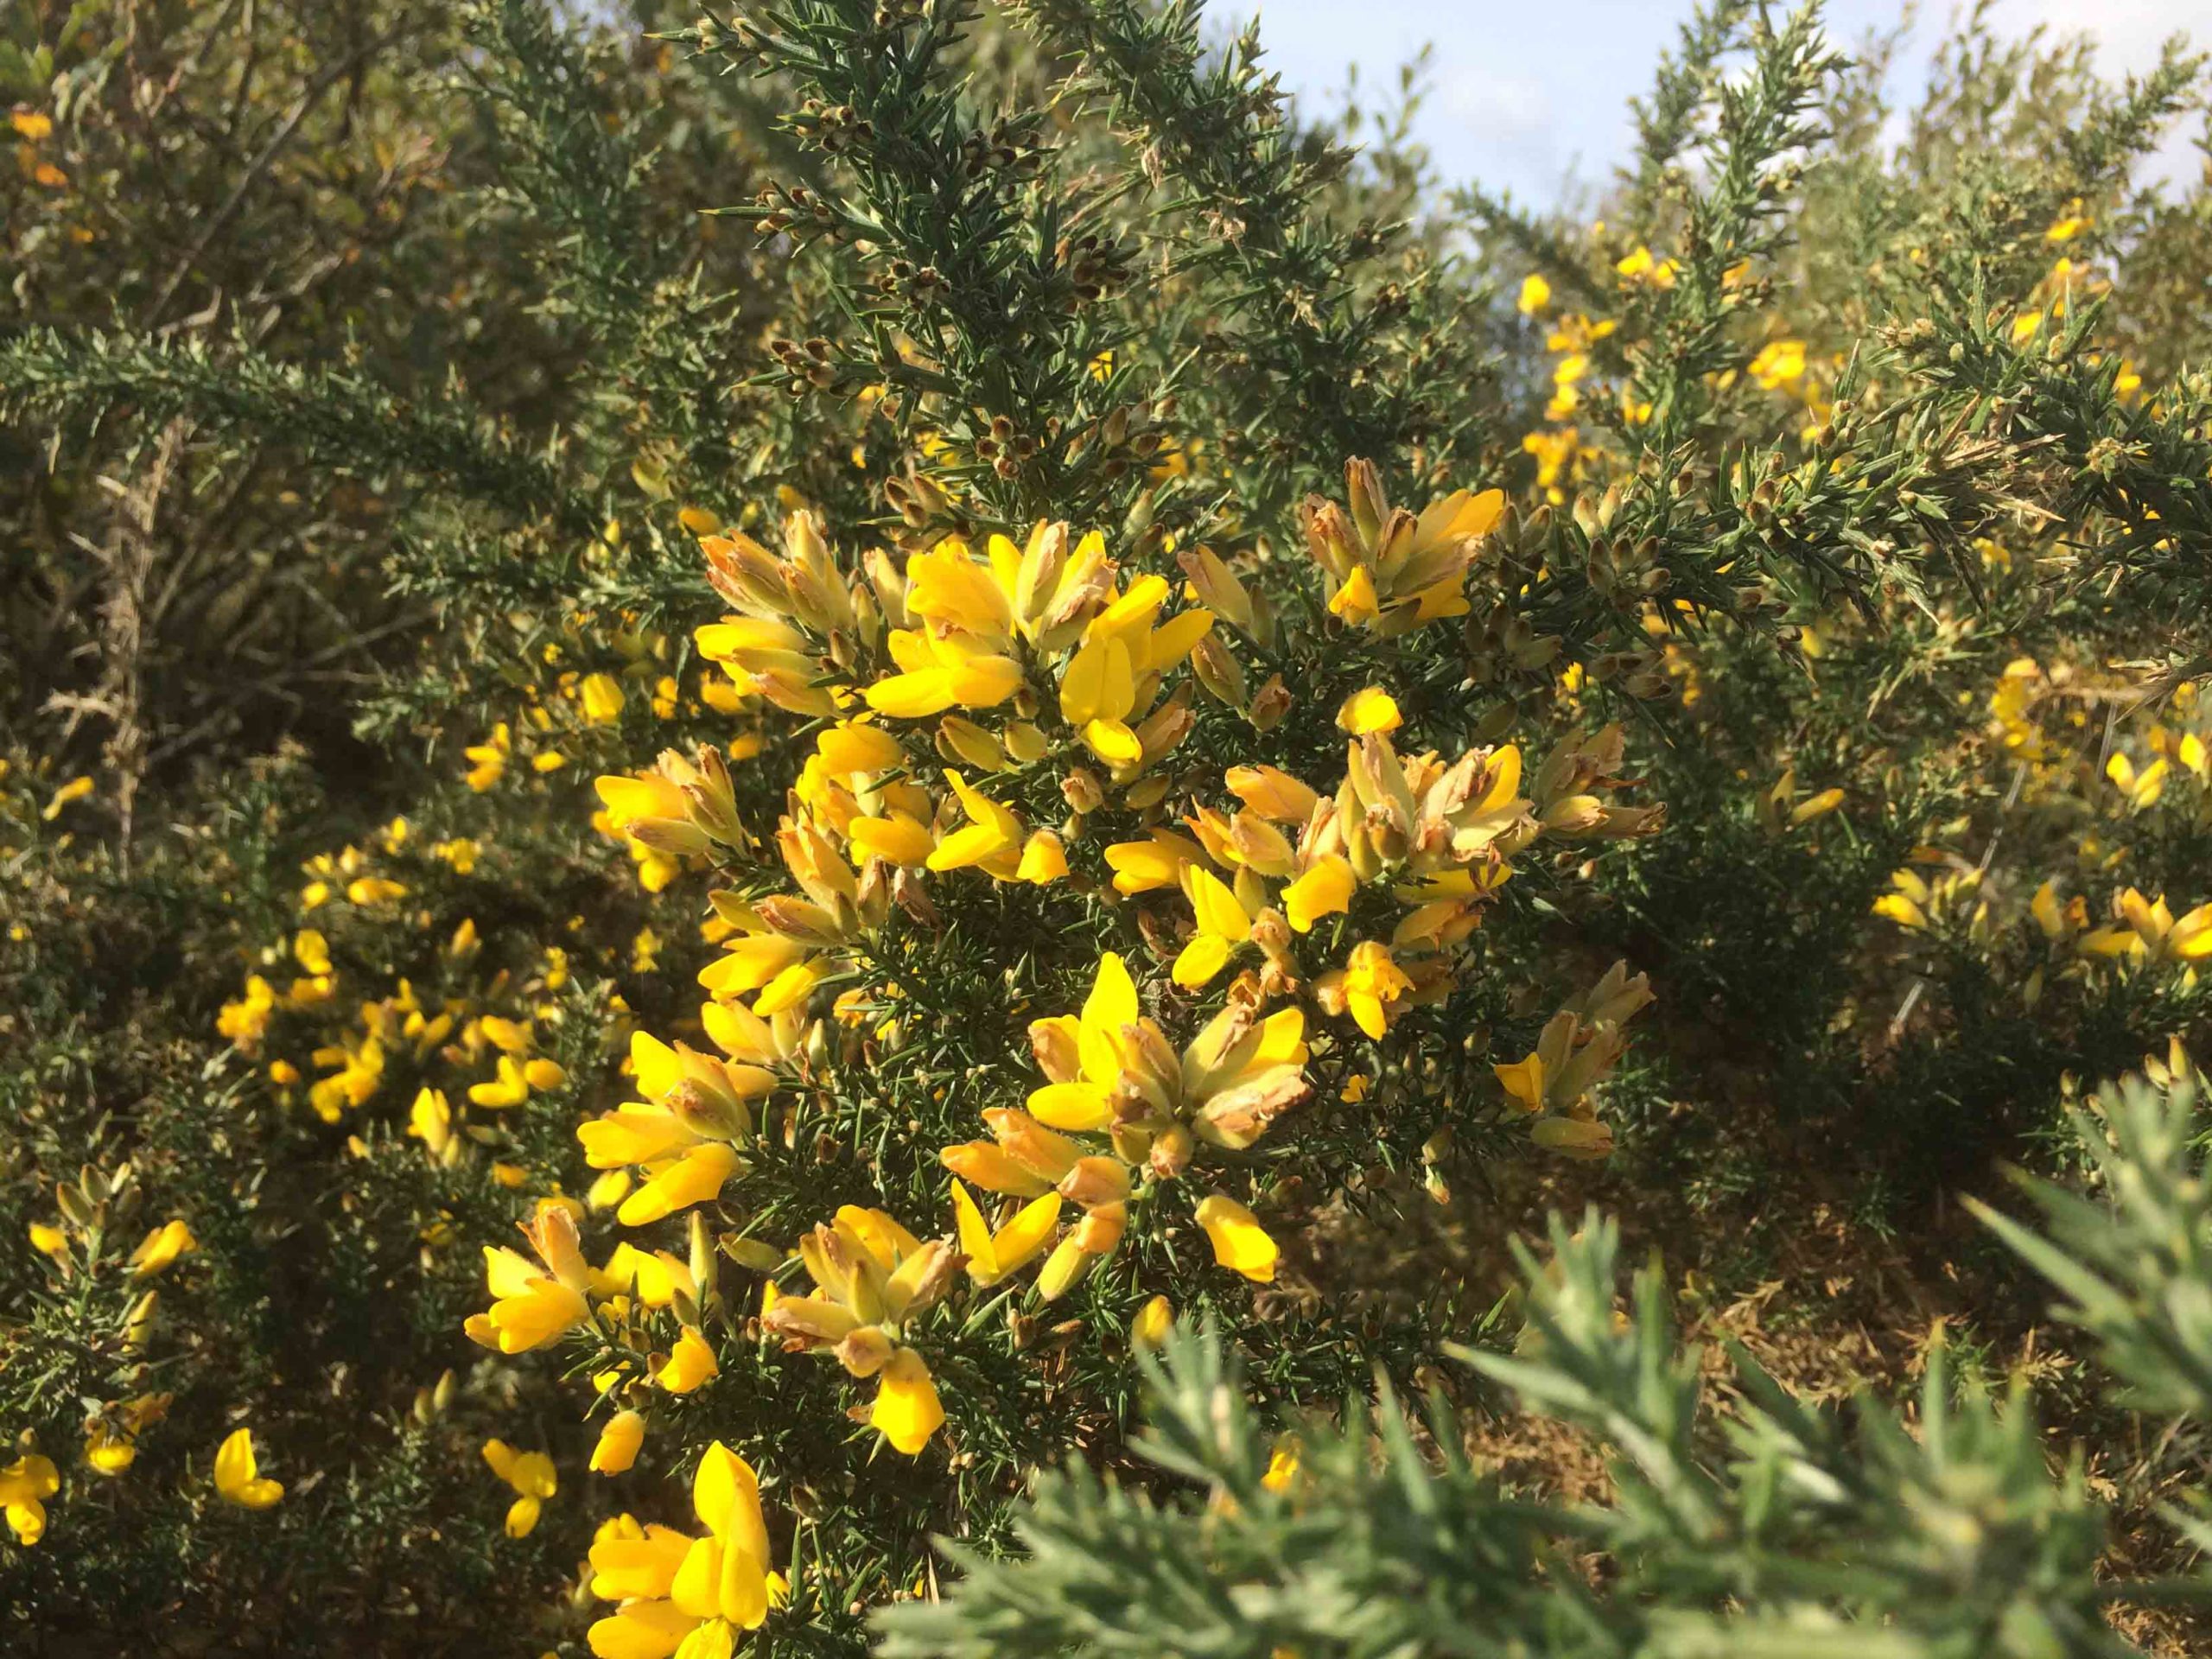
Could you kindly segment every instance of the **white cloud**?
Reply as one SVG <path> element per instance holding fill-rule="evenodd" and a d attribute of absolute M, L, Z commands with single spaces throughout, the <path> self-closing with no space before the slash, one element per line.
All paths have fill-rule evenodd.
<path fill-rule="evenodd" d="M 1556 118 L 1548 89 L 1540 81 L 1528 76 L 1502 76 L 1484 68 L 1455 65 L 1439 72 L 1435 100 L 1445 112 L 1485 143 L 1522 145 L 1533 138 L 1548 139 L 1554 130 Z"/>

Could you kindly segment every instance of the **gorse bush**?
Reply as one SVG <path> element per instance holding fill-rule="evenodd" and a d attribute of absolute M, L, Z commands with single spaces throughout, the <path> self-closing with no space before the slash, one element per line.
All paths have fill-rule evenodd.
<path fill-rule="evenodd" d="M 2207 84 L 2184 47 L 2115 86 L 2080 45 L 1955 27 L 1914 109 L 1885 93 L 1895 35 L 1844 48 L 1818 18 L 1719 1 L 1692 16 L 1636 111 L 1637 156 L 1584 215 L 1440 189 L 1401 99 L 1319 123 L 1193 4 L 828 1 L 616 21 L 493 0 L 464 7 L 97 5 L 19 19 L 0 52 L 17 149 L 0 357 L 6 540 L 0 1085 L 0 1617 L 12 1651 L 1039 1654 L 2094 1654 L 2182 1649 L 2202 1635 L 2208 1226 L 2197 1073 L 2212 928 L 2205 563 L 2212 525 L 2204 194 L 2133 181 Z"/>

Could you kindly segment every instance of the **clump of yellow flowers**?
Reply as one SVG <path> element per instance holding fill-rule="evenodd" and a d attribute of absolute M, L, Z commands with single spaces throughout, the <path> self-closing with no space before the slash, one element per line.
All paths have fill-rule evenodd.
<path fill-rule="evenodd" d="M 1018 1356 L 1052 1305 L 1086 1307 L 1038 1350 L 1056 1352 L 1103 1318 L 1156 1344 L 1175 1308 L 1279 1288 L 1296 1260 L 1279 1170 L 1327 1179 L 1300 1125 L 1365 1107 L 1378 1077 L 1473 1047 L 1448 1012 L 1484 983 L 1486 920 L 1515 903 L 1516 874 L 1576 872 L 1602 843 L 1651 833 L 1664 809 L 1631 802 L 1622 728 L 1566 728 L 1530 753 L 1493 717 L 1477 734 L 1437 712 L 1423 626 L 1466 617 L 1505 505 L 1500 490 L 1447 492 L 1419 512 L 1391 504 L 1378 467 L 1352 462 L 1343 503 L 1312 498 L 1299 513 L 1309 563 L 1295 568 L 1200 545 L 1169 549 L 1181 578 L 1120 558 L 1102 532 L 1047 520 L 1017 534 L 916 529 L 847 552 L 815 509 L 794 505 L 776 551 L 704 511 L 685 517 L 726 614 L 696 627 L 695 647 L 763 725 L 595 780 L 600 827 L 630 844 L 652 892 L 704 874 L 696 1018 L 629 1033 L 620 1090 L 575 1122 L 589 1192 L 540 1192 L 515 1245 L 483 1250 L 488 1305 L 467 1323 L 478 1344 L 514 1357 L 558 1347 L 589 1377 L 604 1414 L 589 1466 L 607 1478 L 694 1452 L 687 1422 L 741 1387 L 861 1384 L 856 1431 L 897 1457 L 963 1456 L 978 1435 L 976 1346 L 1002 1325 Z M 751 1465 L 717 1440 L 693 1478 L 701 1538 L 622 1516 L 600 1529 L 587 1587 L 618 1608 L 589 1632 L 597 1655 L 723 1654 L 780 1599 Z M 1598 1105 L 1649 987 L 1622 964 L 1558 1011 L 1526 1058 L 1470 1069 L 1464 1110 L 1570 1155 L 1601 1156 L 1611 1145 Z M 561 1014 L 528 988 L 513 1012 L 451 990 L 377 1014 L 365 1035 L 391 1049 L 481 1040 L 500 1083 L 534 1100 L 537 1031 Z M 550 1463 L 493 1438 L 483 1455 L 515 1496 L 506 1529 L 526 1534 L 558 1484 Z M 300 993 L 271 987 L 265 1010 L 226 1016 L 234 1042 L 264 1044 Z M 605 686 L 575 687 L 584 719 L 623 717 Z M 760 1275 L 756 1312 L 722 1290 L 731 1268 Z M 1344 672 L 1283 671 L 1357 647 Z M 978 1048 L 982 1032 L 1012 1028 L 1027 1047 Z M 836 1360 L 830 1373 L 779 1370 L 806 1352 Z M 986 974 L 1006 988 L 996 1008 L 973 1002 Z M 622 1236 L 587 1254 L 586 1234 L 610 1220 Z M 939 1184 L 890 1179 L 923 1158 Z"/>

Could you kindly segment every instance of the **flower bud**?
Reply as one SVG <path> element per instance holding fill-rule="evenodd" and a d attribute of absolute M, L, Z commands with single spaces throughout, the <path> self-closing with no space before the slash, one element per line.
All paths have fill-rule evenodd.
<path fill-rule="evenodd" d="M 1272 676 L 1252 697 L 1247 717 L 1256 729 L 1262 732 L 1270 731 L 1281 721 L 1293 705 L 1294 699 L 1282 680 L 1281 674 Z"/>

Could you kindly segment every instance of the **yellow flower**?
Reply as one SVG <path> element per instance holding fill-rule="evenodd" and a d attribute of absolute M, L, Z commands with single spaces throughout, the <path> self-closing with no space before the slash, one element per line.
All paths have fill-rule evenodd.
<path fill-rule="evenodd" d="M 2083 936 L 2078 944 L 2082 952 L 2101 957 L 2120 957 L 2159 963 L 2194 963 L 2212 956 L 2212 905 L 2200 906 L 2175 918 L 2164 895 L 2150 900 L 2132 886 L 2117 894 L 2113 906 L 2122 925 L 2101 928 Z"/>
<path fill-rule="evenodd" d="M 128 1264 L 136 1276 L 145 1277 L 159 1274 L 183 1255 L 197 1249 L 197 1243 L 187 1224 L 182 1219 L 175 1219 L 149 1232 L 130 1255 Z"/>
<path fill-rule="evenodd" d="M 1309 556 L 1336 582 L 1329 608 L 1346 621 L 1390 638 L 1436 619 L 1465 614 L 1470 607 L 1464 594 L 1465 575 L 1505 506 L 1503 492 L 1494 489 L 1475 494 L 1462 489 L 1433 503 L 1419 515 L 1390 505 L 1379 470 L 1368 461 L 1355 460 L 1346 464 L 1347 507 L 1313 496 L 1300 509 Z"/>
<path fill-rule="evenodd" d="M 1644 282 L 1661 289 L 1670 289 L 1675 282 L 1678 270 L 1676 262 L 1671 258 L 1662 261 L 1656 260 L 1648 247 L 1640 244 L 1616 264 L 1616 273 L 1626 283 Z"/>
<path fill-rule="evenodd" d="M 1203 1200 L 1195 1214 L 1212 1245 L 1217 1263 L 1258 1283 L 1273 1282 L 1280 1255 L 1278 1247 L 1249 1208 L 1217 1193 Z"/>
<path fill-rule="evenodd" d="M 1891 877 L 1893 890 L 1876 899 L 1872 912 L 1909 929 L 1921 929 L 1929 926 L 1929 918 L 1926 908 L 1931 899 L 1931 892 L 1926 881 L 1912 870 L 1898 869 Z"/>
<path fill-rule="evenodd" d="M 1389 948 L 1376 941 L 1363 941 L 1354 947 L 1342 976 L 1342 992 L 1346 1007 L 1362 1030 L 1373 1039 L 1382 1039 L 1388 1028 L 1389 1018 L 1406 992 L 1413 988 L 1413 981 L 1398 967 Z"/>
<path fill-rule="evenodd" d="M 644 1441 L 646 1424 L 643 1414 L 634 1410 L 624 1410 L 614 1414 L 603 1428 L 589 1459 L 588 1468 L 593 1471 L 611 1476 L 626 1472 L 632 1466 Z"/>
<path fill-rule="evenodd" d="M 1156 1025 L 1139 1014 L 1135 988 L 1120 957 L 1103 956 L 1092 991 L 1078 1017 L 1059 1016 L 1033 1021 L 1030 1033 L 1033 1054 L 1052 1082 L 1029 1096 L 1027 1114 L 986 1114 L 1007 1153 L 1041 1173 L 1051 1167 L 1052 1149 L 1024 1146 L 1025 1122 L 1077 1132 L 1145 1129 L 1172 1142 L 1179 1136 L 1186 1160 L 1190 1135 L 1237 1150 L 1251 1144 L 1274 1120 L 1310 1091 L 1301 1070 L 1307 1055 L 1302 1011 L 1293 1007 L 1259 1020 L 1249 1005 L 1234 999 L 1200 1031 L 1179 1057 Z M 1052 1172 L 1054 1184 L 1068 1176 L 1065 1168 Z"/>
<path fill-rule="evenodd" d="M 1230 887 L 1202 867 L 1189 864 L 1183 870 L 1183 887 L 1193 907 L 1198 931 L 1176 959 L 1171 973 L 1175 983 L 1185 990 L 1197 990 L 1211 982 L 1226 966 L 1236 949 L 1250 938 L 1256 917 Z"/>
<path fill-rule="evenodd" d="M 471 790 L 479 792 L 487 791 L 497 785 L 503 776 L 512 749 L 512 738 L 508 723 L 503 721 L 496 723 L 486 743 L 465 747 L 464 755 L 472 764 L 464 779 Z"/>
<path fill-rule="evenodd" d="M 912 1349 L 899 1348 L 883 1366 L 869 1420 L 897 1451 L 908 1456 L 918 1455 L 945 1417 L 927 1363 Z"/>
<path fill-rule="evenodd" d="M 54 822 L 69 804 L 90 795 L 93 790 L 93 781 L 90 777 L 80 775 L 61 785 L 54 793 L 41 810 L 41 817 L 46 822 Z"/>
<path fill-rule="evenodd" d="M 1148 574 L 1106 606 L 1084 629 L 1079 647 L 1063 673 L 1058 696 L 1062 716 L 1097 758 L 1108 765 L 1116 783 L 1129 785 L 1183 740 L 1192 724 L 1182 690 L 1155 710 L 1153 707 L 1166 672 L 1183 662 L 1213 627 L 1213 613 L 1202 608 L 1187 609 L 1154 626 L 1159 612 L 1173 590 L 1165 577 Z"/>
<path fill-rule="evenodd" d="M 589 1270 L 581 1254 L 575 1217 L 562 1201 L 545 1199 L 523 1230 L 546 1269 L 543 1271 L 511 1247 L 484 1247 L 487 1287 L 494 1300 L 489 1313 L 470 1316 L 464 1327 L 478 1344 L 509 1354 L 522 1352 L 552 1341 L 589 1319 L 590 1308 L 585 1293 L 590 1282 Z"/>
<path fill-rule="evenodd" d="M 2159 758 L 2139 771 L 2126 753 L 2115 752 L 2108 759 L 2106 768 L 2107 778 L 2121 791 L 2132 810 L 2140 810 L 2157 803 L 2163 795 L 2170 769 L 2166 760 Z"/>
<path fill-rule="evenodd" d="M 1793 827 L 1801 825 L 1834 811 L 1842 805 L 1847 797 L 1842 788 L 1832 786 L 1796 804 L 1791 810 L 1789 819 Z"/>
<path fill-rule="evenodd" d="M 640 1031 L 631 1037 L 631 1058 L 635 1083 L 646 1100 L 631 1102 L 580 1126 L 576 1133 L 592 1167 L 608 1171 L 639 1165 L 648 1172 L 645 1182 L 625 1199 L 618 1217 L 625 1225 L 642 1225 L 717 1195 L 724 1184 L 747 1166 L 728 1141 L 747 1138 L 753 1131 L 749 1103 L 775 1087 L 776 1075 L 760 1062 L 778 1058 L 778 1026 L 741 1008 L 710 1003 L 702 1011 L 709 1035 L 733 1058 L 728 1061 L 679 1045 L 672 1047 Z"/>
<path fill-rule="evenodd" d="M 799 1253 L 817 1290 L 806 1297 L 779 1295 L 763 1310 L 762 1319 L 770 1330 L 796 1347 L 831 1349 L 850 1376 L 879 1377 L 878 1396 L 869 1419 L 904 1454 L 917 1454 L 944 1419 L 925 1361 L 900 1341 L 905 1326 L 943 1297 L 957 1269 L 957 1254 L 944 1239 L 920 1241 L 882 1211 L 847 1205 L 799 1241 Z"/>
<path fill-rule="evenodd" d="M 1007 701 L 1024 682 L 1020 664 L 1014 658 L 981 649 L 969 638 L 929 631 L 895 630 L 887 639 L 887 647 L 899 671 L 868 686 L 864 696 L 870 708 L 893 718 L 916 719 L 940 714 L 952 708 L 991 709 Z"/>
<path fill-rule="evenodd" d="M 1113 884 L 1116 891 L 1128 896 L 1179 885 L 1181 869 L 1187 864 L 1205 861 L 1205 849 L 1189 838 L 1165 830 L 1154 829 L 1147 841 L 1111 844 L 1105 849 L 1105 861 L 1115 873 Z"/>
<path fill-rule="evenodd" d="M 468 1098 L 473 1103 L 492 1109 L 512 1108 L 527 1101 L 531 1091 L 529 1084 L 522 1067 L 512 1056 L 501 1055 L 497 1062 L 494 1078 L 473 1084 L 468 1090 Z"/>
<path fill-rule="evenodd" d="M 422 1140 L 433 1160 L 442 1160 L 448 1147 L 456 1144 L 453 1134 L 453 1115 L 450 1104 L 443 1092 L 426 1086 L 421 1088 L 410 1107 L 407 1135 Z"/>
<path fill-rule="evenodd" d="M 1034 1022 L 1032 1040 L 1052 1081 L 1032 1092 L 1027 1103 L 1028 1111 L 1039 1122 L 1056 1130 L 1101 1130 L 1113 1122 L 1111 1092 L 1122 1076 L 1122 1032 L 1140 1021 L 1137 992 L 1122 957 L 1109 951 L 1102 955 L 1092 988 L 1078 1016 Z"/>
<path fill-rule="evenodd" d="M 259 1476 L 250 1428 L 241 1427 L 232 1432 L 222 1443 L 216 1454 L 213 1478 L 219 1497 L 228 1503 L 252 1510 L 268 1510 L 282 1499 L 285 1490 L 282 1483 Z"/>
<path fill-rule="evenodd" d="M 47 1518 L 43 1502 L 59 1491 L 58 1471 L 51 1460 L 37 1453 L 26 1453 L 0 1469 L 0 1512 L 20 1545 L 35 1545 L 43 1535 Z"/>
<path fill-rule="evenodd" d="M 620 1295 L 632 1296 L 645 1307 L 669 1306 L 678 1294 L 696 1300 L 698 1292 L 688 1262 L 666 1250 L 644 1252 L 626 1242 L 617 1245 L 604 1267 L 593 1274 L 591 1288 L 594 1295 L 611 1297 Z"/>
<path fill-rule="evenodd" d="M 1069 871 L 1064 846 L 1058 836 L 1046 830 L 1032 832 L 1024 844 L 1015 874 L 1015 880 L 1039 886 L 1066 878 Z"/>
<path fill-rule="evenodd" d="M 682 1394 L 692 1392 L 719 1374 L 719 1365 L 713 1351 L 696 1326 L 684 1325 L 667 1361 L 655 1372 L 654 1380 L 658 1386 L 672 1393 Z"/>
<path fill-rule="evenodd" d="M 1545 1096 L 1545 1065 L 1541 1055 L 1533 1052 L 1517 1063 L 1493 1065 L 1494 1073 L 1510 1096 L 1525 1110 L 1532 1114 L 1542 1110 Z"/>
<path fill-rule="evenodd" d="M 477 1027 L 484 1038 L 504 1053 L 519 1055 L 528 1052 L 534 1045 L 533 1033 L 527 1023 L 513 1021 L 496 1015 L 486 1014 L 477 1020 Z"/>
<path fill-rule="evenodd" d="M 137 1438 L 147 1427 L 164 1416 L 174 1397 L 168 1393 L 142 1395 L 96 1418 L 87 1426 L 85 1456 L 87 1465 L 104 1477 L 112 1478 L 127 1471 L 136 1460 Z"/>
<path fill-rule="evenodd" d="M 1173 1323 L 1173 1308 L 1166 1295 L 1156 1294 L 1142 1306 L 1132 1323 L 1131 1336 L 1135 1345 L 1143 1349 L 1155 1348 L 1164 1342 Z"/>
<path fill-rule="evenodd" d="M 746 1166 L 734 1148 L 719 1141 L 707 1141 L 693 1146 L 672 1161 L 652 1167 L 647 1179 L 626 1198 L 618 1211 L 618 1220 L 625 1226 L 643 1226 L 696 1205 L 715 1199 L 728 1182 Z"/>
<path fill-rule="evenodd" d="M 327 938 L 319 930 L 305 929 L 296 933 L 293 944 L 294 957 L 306 973 L 315 976 L 326 976 L 334 972 Z"/>
<path fill-rule="evenodd" d="M 620 1604 L 616 1612 L 593 1624 L 588 1634 L 588 1646 L 597 1659 L 663 1659 L 680 1652 L 685 1659 L 729 1659 L 739 1631 L 758 1629 L 785 1593 L 784 1580 L 769 1569 L 769 1547 L 755 1471 L 719 1440 L 708 1448 L 692 1483 L 693 1508 L 707 1535 L 695 1539 L 664 1527 L 643 1528 L 626 1516 L 602 1528 L 589 1553 L 592 1594 Z"/>
<path fill-rule="evenodd" d="M 933 855 L 938 842 L 931 826 L 910 815 L 894 809 L 878 817 L 855 817 L 847 826 L 849 842 L 856 862 L 874 859 L 900 868 L 923 868 Z"/>
<path fill-rule="evenodd" d="M 1336 725 L 1356 737 L 1395 731 L 1402 724 L 1402 716 L 1394 698 L 1380 688 L 1368 687 L 1352 694 L 1342 705 L 1337 715 Z"/>
<path fill-rule="evenodd" d="M 1018 868 L 1027 830 L 1013 810 L 971 788 L 957 771 L 947 770 L 944 775 L 970 822 L 941 839 L 925 861 L 931 871 L 942 872 L 976 866 L 1001 879 L 1011 879 Z"/>
<path fill-rule="evenodd" d="M 625 693 L 620 681 L 611 675 L 597 671 L 586 677 L 578 687 L 578 695 L 586 721 L 594 725 L 613 723 L 619 720 L 626 702 Z"/>
<path fill-rule="evenodd" d="M 135 1460 L 137 1451 L 135 1440 L 130 1434 L 120 1432 L 103 1420 L 93 1425 L 87 1433 L 85 1452 L 86 1463 L 97 1472 L 111 1478 L 127 1471 Z"/>
<path fill-rule="evenodd" d="M 1135 672 L 1126 642 L 1116 637 L 1087 639 L 1071 661 L 1061 683 L 1059 697 L 1062 716 L 1081 734 L 1086 745 L 1103 761 L 1116 766 L 1132 765 L 1141 758 L 1141 744 L 1125 721 L 1135 705 Z"/>
<path fill-rule="evenodd" d="M 1009 1219 L 994 1231 L 965 1186 L 957 1179 L 950 1184 L 960 1248 L 969 1259 L 968 1272 L 978 1288 L 988 1288 L 1020 1270 L 1041 1254 L 1054 1236 L 1064 1201 L 1058 1192 L 1047 1192 L 1023 1206 Z"/>
<path fill-rule="evenodd" d="M 1282 890 L 1281 897 L 1285 915 L 1291 928 L 1300 933 L 1308 932 L 1319 917 L 1344 912 L 1358 883 L 1350 863 L 1341 854 L 1326 854 Z"/>
<path fill-rule="evenodd" d="M 558 1479 L 554 1465 L 543 1452 L 518 1452 L 503 1440 L 494 1438 L 485 1442 L 480 1453 L 492 1470 L 518 1495 L 505 1517 L 505 1535 L 517 1539 L 527 1536 L 537 1524 L 543 1500 L 556 1495 Z"/>
<path fill-rule="evenodd" d="M 1535 316 L 1543 312 L 1549 304 L 1552 291 L 1548 282 L 1540 274 L 1531 273 L 1523 279 L 1516 301 L 1516 308 L 1524 315 Z"/>
<path fill-rule="evenodd" d="M 1767 341 L 1746 366 L 1746 372 L 1764 390 L 1775 391 L 1803 379 L 1807 366 L 1805 342 L 1796 339 L 1782 339 Z"/>

